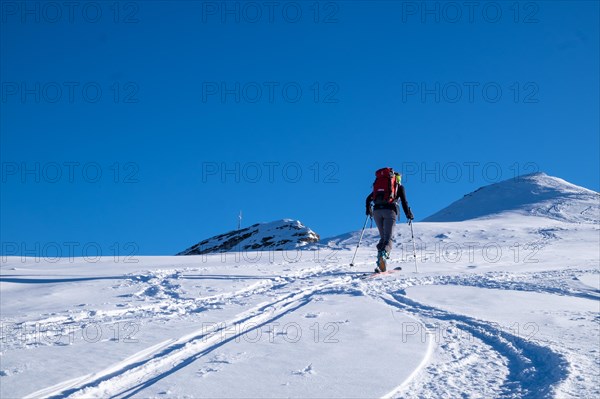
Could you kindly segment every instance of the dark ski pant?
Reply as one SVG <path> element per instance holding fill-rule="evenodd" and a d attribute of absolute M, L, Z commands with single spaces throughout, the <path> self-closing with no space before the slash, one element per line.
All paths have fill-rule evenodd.
<path fill-rule="evenodd" d="M 393 210 L 389 209 L 378 209 L 373 211 L 373 217 L 377 226 L 380 235 L 380 239 L 377 245 L 378 252 L 384 250 L 390 255 L 392 248 L 392 239 L 395 225 L 396 221 L 396 214 Z"/>

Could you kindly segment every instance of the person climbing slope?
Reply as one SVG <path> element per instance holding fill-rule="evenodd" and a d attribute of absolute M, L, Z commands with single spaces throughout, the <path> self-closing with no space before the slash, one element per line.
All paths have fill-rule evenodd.
<path fill-rule="evenodd" d="M 405 215 L 408 220 L 413 221 L 414 217 L 407 201 L 405 190 L 401 183 L 401 174 L 396 172 L 391 168 L 388 167 L 379 169 L 375 172 L 376 178 L 373 184 L 373 189 L 366 199 L 366 215 L 371 215 L 375 221 L 380 235 L 380 239 L 377 245 L 377 266 L 374 271 L 377 273 L 386 271 L 387 267 L 387 261 L 392 250 L 392 241 L 395 224 L 399 214 L 398 200 L 400 200 Z"/>

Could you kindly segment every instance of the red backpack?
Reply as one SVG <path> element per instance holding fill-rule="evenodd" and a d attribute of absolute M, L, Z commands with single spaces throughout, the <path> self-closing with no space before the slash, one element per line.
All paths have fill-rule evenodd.
<path fill-rule="evenodd" d="M 397 186 L 393 169 L 388 167 L 380 169 L 375 172 L 376 176 L 375 182 L 373 184 L 372 200 L 376 204 L 392 203 L 396 200 L 397 190 Z"/>

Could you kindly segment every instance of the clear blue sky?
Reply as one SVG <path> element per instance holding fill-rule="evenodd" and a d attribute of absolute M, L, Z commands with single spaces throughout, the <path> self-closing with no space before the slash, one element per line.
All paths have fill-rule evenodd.
<path fill-rule="evenodd" d="M 377 168 L 389 165 L 403 171 L 407 197 L 418 221 L 480 186 L 538 170 L 598 191 L 600 187 L 599 166 L 599 5 L 598 1 L 480 2 L 473 6 L 466 2 L 341 1 L 251 2 L 150 1 L 136 2 L 1 2 L 1 225 L 2 253 L 80 254 L 99 248 L 103 254 L 171 255 L 204 238 L 236 228 L 238 211 L 244 211 L 243 225 L 284 218 L 298 219 L 325 237 L 361 228 L 364 217 L 364 202 Z"/>

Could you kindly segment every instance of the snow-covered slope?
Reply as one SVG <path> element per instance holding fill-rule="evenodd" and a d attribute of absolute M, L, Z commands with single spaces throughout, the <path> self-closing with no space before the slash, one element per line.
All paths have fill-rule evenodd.
<path fill-rule="evenodd" d="M 562 179 L 549 176 L 542 172 L 518 177 L 483 187 L 467 195 L 438 212 L 424 219 L 423 222 L 447 222 L 489 217 L 503 213 L 514 212 L 525 215 L 533 215 L 571 222 L 584 223 L 600 223 L 600 194 L 582 187 L 574 185 Z"/>
<path fill-rule="evenodd" d="M 600 398 L 599 320 L 600 316 L 600 226 L 574 221 L 513 210 L 458 222 L 414 223 L 416 258 L 408 225 L 397 225 L 390 265 L 403 267 L 402 272 L 362 279 L 374 266 L 378 236 L 375 228 L 366 230 L 353 267 L 349 266 L 360 231 L 340 236 L 328 247 L 274 251 L 227 252 L 194 256 L 120 258 L 108 257 L 92 262 L 88 259 L 1 258 L 0 267 L 0 398 L 245 398 L 249 397 L 336 398 L 458 398 Z"/>
<path fill-rule="evenodd" d="M 195 255 L 211 253 L 234 251 L 277 250 L 283 250 L 299 248 L 311 243 L 319 241 L 319 235 L 304 225 L 300 221 L 289 219 L 284 219 L 268 223 L 259 223 L 243 229 L 233 231 L 206 239 L 179 253 L 176 255 Z"/>

